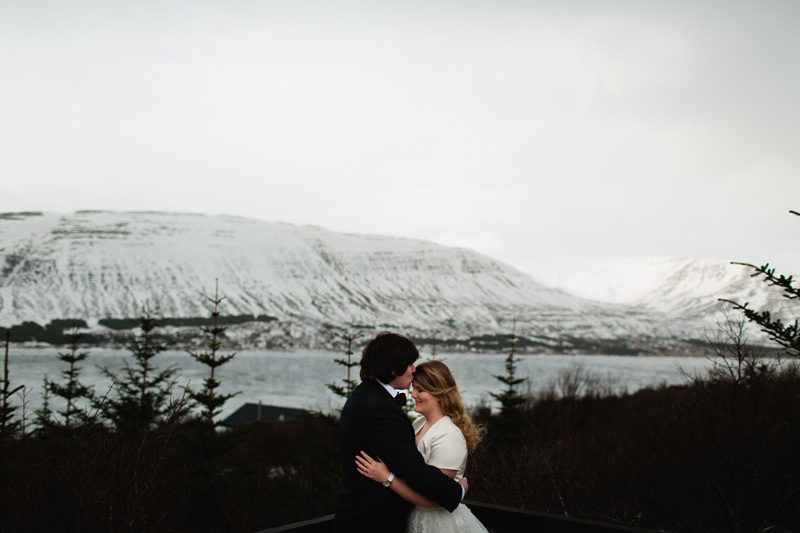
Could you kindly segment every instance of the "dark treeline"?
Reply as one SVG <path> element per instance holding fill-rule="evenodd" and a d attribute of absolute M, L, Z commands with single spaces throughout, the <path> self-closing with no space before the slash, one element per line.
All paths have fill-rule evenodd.
<path fill-rule="evenodd" d="M 205 424 L 167 419 L 145 432 L 120 433 L 102 425 L 86 426 L 37 434 L 3 445 L 1 458 L 0 519 L 2 531 L 136 531 L 220 531 L 245 532 L 330 513 L 339 482 L 335 423 L 325 418 L 309 417 L 293 423 L 264 423 L 224 433 L 209 433 Z"/>
<path fill-rule="evenodd" d="M 10 336 L 10 341 L 15 343 L 32 342 L 48 343 L 54 345 L 62 345 L 70 343 L 67 336 L 73 328 L 88 328 L 87 322 L 82 319 L 54 319 L 43 326 L 33 321 L 28 321 L 5 328 L 0 327 L 0 338 L 4 338 L 7 331 Z M 270 322 L 278 319 L 268 315 L 260 315 L 244 314 L 242 315 L 220 316 L 218 320 L 220 325 L 237 325 L 252 322 Z M 132 330 L 140 325 L 140 318 L 104 318 L 97 321 L 99 325 L 114 331 Z M 184 317 L 182 318 L 159 318 L 159 325 L 163 327 L 201 327 L 207 325 L 208 317 Z M 84 333 L 81 340 L 85 344 L 106 344 L 114 340 L 114 335 L 104 335 L 100 333 Z"/>
<path fill-rule="evenodd" d="M 710 532 L 756 531 L 774 524 L 800 531 L 800 376 L 796 366 L 775 367 L 756 364 L 735 376 L 721 366 L 711 375 L 690 380 L 686 386 L 643 389 L 633 394 L 616 394 L 580 367 L 568 370 L 552 387 L 529 396 L 517 410 L 501 415 L 479 410 L 475 417 L 489 428 L 488 436 L 469 461 L 470 499 L 514 507 L 664 530 Z M 4 442 L 1 457 L 0 513 L 3 531 L 253 531 L 333 513 L 340 480 L 337 417 L 310 414 L 294 422 L 263 422 L 225 432 L 210 432 L 202 419 L 167 414 L 146 430 L 118 431 L 112 426 L 87 422 L 68 428 L 62 426 Z"/>
<path fill-rule="evenodd" d="M 627 355 L 658 355 L 671 354 L 704 355 L 713 353 L 704 339 L 640 339 L 636 338 L 604 339 L 584 338 L 561 334 L 555 338 L 542 335 L 526 337 L 522 335 L 515 336 L 516 349 L 522 353 L 565 353 Z M 55 319 L 43 325 L 32 321 L 26 321 L 6 328 L 0 327 L 0 340 L 8 331 L 12 343 L 44 343 L 56 346 L 69 344 L 67 336 L 73 328 L 82 328 L 82 345 L 99 347 L 110 346 L 117 347 L 125 343 L 125 338 L 139 325 L 139 318 L 102 318 L 97 321 L 99 328 L 89 328 L 86 320 L 77 318 Z M 433 337 L 418 336 L 413 339 L 419 345 L 437 345 L 443 350 L 455 352 L 495 353 L 509 349 L 512 335 L 503 333 L 437 339 Z M 159 326 L 174 328 L 160 331 L 158 335 L 163 339 L 181 347 L 191 346 L 196 339 L 195 330 L 207 323 L 208 317 L 159 317 Z M 237 315 L 219 316 L 220 325 L 233 326 L 256 322 L 265 323 L 277 321 L 276 317 L 264 314 L 243 314 Z M 287 347 L 262 338 L 258 347 L 270 349 L 286 349 Z M 334 349 L 340 335 L 334 334 L 324 347 Z M 376 331 L 376 326 L 350 325 L 350 329 Z M 380 325 L 378 329 L 397 330 L 403 328 L 391 325 Z"/>
<path fill-rule="evenodd" d="M 558 396 L 547 390 L 529 399 L 528 405 L 511 421 L 489 417 L 483 419 L 490 427 L 488 442 L 476 451 L 469 465 L 472 498 L 508 506 L 667 531 L 694 532 L 755 532 L 775 524 L 800 532 L 800 376 L 797 366 L 789 365 L 782 370 L 766 367 L 739 380 L 720 372 L 679 387 L 646 388 L 631 395 L 608 395 L 596 390 L 577 395 Z"/>

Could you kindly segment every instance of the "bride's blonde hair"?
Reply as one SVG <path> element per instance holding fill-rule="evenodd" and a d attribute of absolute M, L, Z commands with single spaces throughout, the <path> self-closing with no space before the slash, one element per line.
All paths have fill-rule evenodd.
<path fill-rule="evenodd" d="M 474 423 L 466 411 L 454 378 L 448 367 L 442 361 L 432 360 L 417 364 L 413 377 L 414 386 L 433 395 L 438 399 L 444 414 L 449 416 L 463 434 L 469 451 L 474 450 L 486 432 L 485 428 Z"/>

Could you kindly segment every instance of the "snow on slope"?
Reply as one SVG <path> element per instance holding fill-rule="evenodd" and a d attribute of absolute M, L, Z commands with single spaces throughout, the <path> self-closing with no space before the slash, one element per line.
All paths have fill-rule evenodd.
<path fill-rule="evenodd" d="M 579 269 L 565 270 L 556 273 L 543 271 L 536 273 L 537 279 L 580 296 L 596 300 L 650 309 L 690 318 L 701 318 L 710 323 L 715 323 L 730 306 L 719 301 L 720 298 L 744 303 L 748 301 L 753 309 L 771 309 L 775 315 L 792 320 L 800 316 L 800 303 L 785 299 L 781 291 L 764 283 L 762 278 L 752 276 L 753 270 L 749 267 L 718 259 L 679 257 L 629 257 L 583 263 Z"/>
<path fill-rule="evenodd" d="M 522 272 L 475 252 L 422 241 L 381 236 L 340 234 L 317 227 L 299 226 L 234 217 L 162 213 L 92 212 L 0 215 L 0 327 L 31 320 L 43 324 L 55 318 L 84 318 L 91 324 L 104 317 L 137 317 L 146 302 L 164 317 L 208 316 L 206 295 L 213 292 L 216 278 L 225 297 L 224 314 L 266 314 L 312 327 L 340 327 L 360 325 L 465 335 L 509 332 L 512 318 L 516 316 L 518 333 L 529 336 L 613 339 L 619 337 L 699 338 L 697 323 L 673 318 L 659 311 L 642 312 L 633 307 L 594 302 L 540 284 Z"/>

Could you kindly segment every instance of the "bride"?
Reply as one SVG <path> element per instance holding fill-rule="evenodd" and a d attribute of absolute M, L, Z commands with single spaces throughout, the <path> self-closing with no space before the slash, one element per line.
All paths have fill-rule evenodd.
<path fill-rule="evenodd" d="M 419 364 L 413 376 L 413 390 L 412 397 L 415 401 L 414 411 L 423 415 L 414 422 L 415 442 L 426 463 L 437 467 L 456 481 L 463 477 L 468 451 L 474 450 L 484 433 L 484 429 L 474 424 L 465 410 L 461 396 L 449 368 L 441 361 L 433 360 Z M 383 462 L 362 452 L 356 459 L 357 467 L 362 475 L 385 484 L 389 480 L 389 487 L 400 496 L 415 505 L 409 516 L 408 533 L 446 532 L 480 533 L 488 531 L 464 504 L 460 504 L 452 514 L 413 490 L 399 478 L 395 478 Z"/>

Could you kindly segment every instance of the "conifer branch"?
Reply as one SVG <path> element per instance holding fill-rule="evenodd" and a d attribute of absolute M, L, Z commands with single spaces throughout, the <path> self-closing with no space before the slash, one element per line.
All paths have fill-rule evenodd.
<path fill-rule="evenodd" d="M 760 326 L 767 335 L 785 349 L 789 355 L 800 358 L 800 324 L 796 318 L 793 323 L 785 324 L 780 318 L 774 318 L 769 310 L 756 311 L 749 307 L 749 301 L 743 304 L 727 299 L 720 299 L 720 301 L 727 303 L 743 313 L 748 320 Z M 767 263 L 761 266 L 756 266 L 749 263 L 737 262 L 731 262 L 737 265 L 746 266 L 754 270 L 752 277 L 759 277 L 770 286 L 779 287 L 783 292 L 783 297 L 792 300 L 800 300 L 800 287 L 795 286 L 795 281 L 793 276 L 776 275 L 775 270 Z M 790 210 L 791 214 L 800 216 L 798 212 Z"/>

